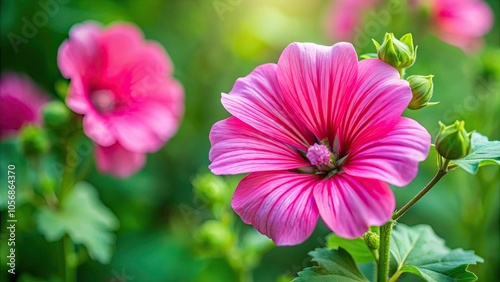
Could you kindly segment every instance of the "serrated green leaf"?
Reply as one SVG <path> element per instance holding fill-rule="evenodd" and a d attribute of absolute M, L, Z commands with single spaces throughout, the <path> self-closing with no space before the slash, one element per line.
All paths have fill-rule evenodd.
<path fill-rule="evenodd" d="M 313 257 L 313 261 L 317 262 L 318 266 L 309 267 L 298 273 L 299 277 L 293 280 L 296 282 L 325 282 L 329 281 L 348 282 L 367 282 L 368 280 L 360 271 L 357 267 L 352 257 L 348 252 L 341 248 L 337 250 L 329 250 L 325 248 L 319 248 L 308 253 Z"/>
<path fill-rule="evenodd" d="M 496 140 L 490 142 L 487 137 L 475 132 L 474 132 L 471 139 L 472 143 L 470 153 L 465 157 L 461 159 L 452 161 L 452 163 L 457 165 L 466 171 L 472 174 L 476 174 L 479 168 L 480 167 L 488 165 L 495 165 L 500 166 L 500 141 Z"/>
<path fill-rule="evenodd" d="M 395 270 L 396 275 L 406 272 L 420 276 L 426 281 L 431 282 L 476 281 L 477 277 L 472 273 L 467 270 L 468 265 L 483 261 L 483 259 L 477 256 L 471 251 L 465 251 L 461 249 L 456 249 L 452 250 L 445 246 L 444 241 L 435 234 L 430 226 L 424 225 L 409 227 L 399 223 L 392 233 L 390 250 L 392 255 L 391 268 Z"/>
<path fill-rule="evenodd" d="M 111 231 L 118 227 L 118 220 L 111 211 L 100 202 L 98 195 L 93 186 L 85 182 L 81 182 L 76 184 L 74 188 L 58 210 L 45 207 L 40 208 L 35 216 L 38 229 L 45 237 L 49 241 L 55 241 L 60 239 L 67 233 L 75 244 L 82 244 L 87 247 L 90 257 L 104 264 L 110 261 L 112 251 L 112 247 L 115 241 L 115 236 Z"/>
<path fill-rule="evenodd" d="M 374 257 L 362 238 L 357 238 L 352 240 L 343 238 L 336 235 L 332 233 L 327 236 L 326 241 L 326 245 L 328 249 L 337 249 L 340 247 L 346 250 L 353 258 L 356 263 L 361 263 L 370 262 L 374 261 Z"/>

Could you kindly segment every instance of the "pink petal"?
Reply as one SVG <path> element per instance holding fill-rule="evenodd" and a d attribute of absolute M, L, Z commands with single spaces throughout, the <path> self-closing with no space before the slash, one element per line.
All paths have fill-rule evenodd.
<path fill-rule="evenodd" d="M 91 73 L 90 69 L 94 70 L 96 69 L 95 65 L 98 64 L 97 59 L 99 51 L 99 45 L 98 43 L 101 30 L 99 24 L 90 21 L 73 26 L 70 31 L 70 39 L 63 42 L 58 51 L 58 65 L 63 77 L 70 78 L 77 75 L 87 75 Z"/>
<path fill-rule="evenodd" d="M 349 144 L 348 149 L 343 145 L 343 150 L 352 150 L 360 145 L 385 135 L 399 120 L 402 113 L 409 103 L 412 96 L 410 88 L 407 82 L 401 79 L 399 74 L 396 69 L 382 61 L 377 59 L 366 59 L 358 63 L 359 69 L 357 84 L 354 92 L 345 96 L 341 102 L 343 105 L 337 119 L 340 144 Z"/>
<path fill-rule="evenodd" d="M 41 111 L 44 104 L 49 100 L 49 96 L 44 91 L 40 90 L 36 84 L 28 77 L 22 74 L 10 73 L 3 73 L 0 79 L 0 139 L 5 136 L 16 134 L 23 124 L 29 123 L 40 124 L 42 120 Z"/>
<path fill-rule="evenodd" d="M 83 118 L 83 129 L 86 135 L 99 145 L 107 147 L 115 143 L 116 141 L 114 131 L 114 125 L 106 118 L 101 116 L 97 113 L 93 112 L 88 112 Z"/>
<path fill-rule="evenodd" d="M 86 87 L 80 76 L 76 76 L 72 78 L 66 99 L 66 103 L 70 109 L 79 114 L 84 114 L 92 110 L 93 107 L 88 96 Z"/>
<path fill-rule="evenodd" d="M 271 238 L 278 245 L 293 245 L 301 243 L 309 237 L 314 230 L 318 217 L 318 211 L 312 195 L 314 185 L 318 180 L 314 175 L 299 174 L 288 172 L 260 172 L 258 173 L 252 173 L 245 177 L 239 184 L 234 194 L 232 202 L 232 207 L 245 223 L 254 225 L 257 230 Z"/>
<path fill-rule="evenodd" d="M 169 79 L 161 85 L 156 93 L 156 97 L 150 99 L 144 106 L 147 109 L 152 109 L 143 115 L 144 123 L 149 125 L 153 131 L 160 135 L 163 140 L 168 140 L 177 130 L 184 111 L 184 91 L 182 85 L 177 81 L 173 79 Z M 157 107 L 163 109 L 155 109 Z"/>
<path fill-rule="evenodd" d="M 172 69 L 166 53 L 161 46 L 153 43 L 148 43 L 141 53 L 136 54 L 133 60 L 128 63 L 126 69 L 122 69 L 119 77 L 124 79 L 130 77 L 130 81 L 124 84 L 121 100 L 128 101 L 129 105 L 122 111 L 118 110 L 111 115 L 110 120 L 114 125 L 116 136 L 122 146 L 131 151 L 144 152 L 153 152 L 162 147 L 165 143 L 177 130 L 183 108 L 183 93 L 182 86 L 176 81 L 169 77 Z M 123 34 L 118 33 L 114 36 L 121 36 L 128 40 Z"/>
<path fill-rule="evenodd" d="M 210 134 L 210 140 L 212 144 L 209 156 L 212 163 L 209 167 L 214 174 L 235 174 L 251 172 L 285 170 L 293 169 L 301 167 L 310 166 L 294 149 L 282 143 L 272 139 L 234 117 L 229 118 L 218 122 L 212 127 Z"/>
<path fill-rule="evenodd" d="M 356 238 L 361 236 L 368 231 L 369 226 L 378 226 L 382 225 L 390 219 L 395 207 L 395 200 L 389 185 L 384 182 L 376 180 L 351 176 L 343 173 L 334 176 L 328 179 L 317 183 L 314 189 L 314 197 L 321 217 L 325 223 L 333 232 L 342 237 L 347 238 Z"/>
<path fill-rule="evenodd" d="M 492 10 L 487 3 L 481 0 L 463 0 L 459 1 L 453 0 L 433 0 L 432 5 L 434 31 L 440 39 L 452 45 L 458 46 L 466 52 L 472 52 L 476 51 L 482 47 L 483 41 L 482 37 L 490 31 L 494 23 Z"/>
<path fill-rule="evenodd" d="M 333 137 L 335 129 L 332 125 L 344 118 L 343 100 L 354 91 L 357 72 L 357 55 L 352 45 L 347 43 L 339 43 L 329 47 L 308 43 L 292 43 L 284 50 L 278 62 L 277 77 L 283 96 L 282 100 L 287 104 L 287 109 L 298 116 L 309 130 L 315 134 L 317 138 Z"/>
<path fill-rule="evenodd" d="M 366 143 L 350 153 L 349 159 L 343 168 L 347 174 L 356 176 L 376 179 L 393 184 L 393 185 L 404 186 L 411 182 L 417 174 L 418 170 L 418 163 L 426 159 L 430 146 L 431 138 L 428 132 L 422 126 L 412 119 L 401 117 L 399 121 L 396 125 L 385 137 Z"/>
<path fill-rule="evenodd" d="M 297 118 L 288 111 L 284 106 L 281 91 L 277 82 L 276 73 L 277 66 L 274 64 L 266 64 L 258 67 L 251 73 L 247 76 L 237 80 L 233 88 L 229 94 L 222 94 L 222 103 L 227 110 L 236 117 L 247 124 L 269 136 L 284 143 L 290 144 L 302 149 L 306 149 L 309 144 L 313 142 L 312 135 L 297 123 Z"/>
<path fill-rule="evenodd" d="M 336 0 L 330 9 L 327 28 L 332 39 L 339 40 L 350 40 L 354 39 L 356 28 L 360 28 L 363 21 L 363 17 L 365 13 L 373 9 L 374 6 L 378 4 L 379 0 Z"/>
<path fill-rule="evenodd" d="M 127 67 L 131 64 L 136 65 L 144 60 L 143 67 L 136 69 L 143 74 L 138 76 L 140 80 L 144 77 L 148 77 L 152 80 L 157 79 L 158 74 L 164 77 L 171 75 L 172 67 L 170 60 L 162 47 L 156 43 L 150 42 L 144 42 L 142 33 L 138 28 L 133 25 L 127 24 L 115 24 L 104 30 L 101 35 L 101 52 L 103 67 L 107 72 L 102 75 L 112 77 L 121 73 L 123 68 Z"/>
<path fill-rule="evenodd" d="M 114 175 L 121 178 L 124 178 L 129 176 L 140 170 L 145 164 L 145 154 L 135 152 L 131 152 L 122 147 L 118 142 L 113 145 L 108 147 L 96 146 L 96 160 L 97 166 L 100 172 L 107 173 Z"/>

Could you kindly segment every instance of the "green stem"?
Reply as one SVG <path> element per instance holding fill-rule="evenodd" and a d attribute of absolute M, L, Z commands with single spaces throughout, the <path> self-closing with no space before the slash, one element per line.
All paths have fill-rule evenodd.
<path fill-rule="evenodd" d="M 377 250 L 370 249 L 371 252 L 374 258 L 376 263 L 378 263 L 379 259 L 379 254 Z"/>
<path fill-rule="evenodd" d="M 390 220 L 380 228 L 380 240 L 379 257 L 377 271 L 377 282 L 384 282 L 388 281 L 389 269 L 390 242 L 391 234 L 395 222 L 394 220 Z"/>
<path fill-rule="evenodd" d="M 239 282 L 251 282 L 253 281 L 251 273 L 248 271 L 243 267 L 244 268 L 239 269 L 238 272 L 239 278 Z"/>
<path fill-rule="evenodd" d="M 389 282 L 396 282 L 398 278 L 399 278 L 402 273 L 401 271 L 397 271 L 388 281 Z"/>
<path fill-rule="evenodd" d="M 404 79 L 405 73 L 405 69 L 398 69 L 398 71 L 400 75 L 401 79 Z"/>
<path fill-rule="evenodd" d="M 436 174 L 426 186 L 415 196 L 399 210 L 394 214 L 392 218 L 393 220 L 397 220 L 401 217 L 418 201 L 432 188 L 433 188 L 436 183 L 445 175 L 448 173 L 447 167 L 449 161 L 446 161 L 445 164 L 441 170 L 440 168 Z"/>
<path fill-rule="evenodd" d="M 67 234 L 63 239 L 64 250 L 65 256 L 65 281 L 68 282 L 72 282 L 76 281 L 76 268 L 77 264 L 76 259 L 76 255 L 74 251 L 74 246 L 69 236 Z"/>

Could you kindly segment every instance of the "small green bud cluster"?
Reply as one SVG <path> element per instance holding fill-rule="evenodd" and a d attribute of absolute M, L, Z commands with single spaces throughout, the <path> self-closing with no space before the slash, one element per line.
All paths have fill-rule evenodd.
<path fill-rule="evenodd" d="M 432 98 L 434 87 L 432 79 L 433 79 L 433 75 L 424 76 L 420 75 L 412 75 L 407 78 L 412 92 L 412 98 L 408 107 L 409 109 L 414 110 L 420 109 L 424 107 L 434 105 L 439 102 L 430 102 L 431 97 Z"/>
<path fill-rule="evenodd" d="M 224 204 L 226 200 L 230 197 L 231 192 L 226 183 L 221 177 L 208 173 L 198 175 L 193 181 L 194 190 L 198 198 L 202 201 L 209 206 L 213 206 L 217 204 Z"/>
<path fill-rule="evenodd" d="M 368 231 L 368 232 L 364 234 L 363 238 L 365 242 L 369 249 L 373 250 L 377 250 L 379 248 L 380 244 L 380 239 L 378 234 L 371 231 Z"/>
<path fill-rule="evenodd" d="M 402 78 L 404 78 L 405 71 L 415 63 L 416 59 L 418 46 L 415 47 L 413 43 L 413 38 L 411 33 L 406 34 L 398 40 L 393 33 L 386 33 L 383 43 L 381 44 L 374 40 L 373 41 L 377 49 L 377 57 L 381 60 L 389 64 L 398 70 Z M 424 76 L 422 75 L 412 75 L 406 79 L 410 86 L 412 93 L 412 98 L 408 106 L 409 109 L 416 110 L 428 106 L 434 105 L 438 103 L 429 102 L 433 94 L 434 87 L 432 79 L 433 75 Z"/>
<path fill-rule="evenodd" d="M 436 148 L 439 154 L 444 158 L 448 160 L 453 160 L 460 159 L 468 155 L 471 149 L 471 144 L 472 132 L 468 133 L 465 129 L 464 125 L 464 121 L 455 121 L 452 125 L 446 126 L 443 123 L 439 122 L 441 128 L 436 138 Z"/>
<path fill-rule="evenodd" d="M 29 157 L 37 157 L 45 153 L 49 150 L 50 145 L 48 137 L 43 129 L 35 125 L 26 125 L 21 129 L 20 138 L 21 148 L 24 154 Z"/>
<path fill-rule="evenodd" d="M 43 117 L 44 125 L 48 127 L 55 128 L 61 127 L 69 121 L 71 117 L 71 113 L 65 104 L 60 101 L 56 100 L 48 103 L 44 106 L 43 111 Z"/>
<path fill-rule="evenodd" d="M 391 65 L 397 69 L 401 71 L 412 66 L 416 59 L 417 48 L 413 44 L 413 39 L 411 33 L 406 34 L 399 39 L 400 40 L 396 39 L 393 33 L 386 33 L 383 43 L 381 44 L 374 40 L 373 41 L 377 49 L 377 54 L 379 59 Z"/>
<path fill-rule="evenodd" d="M 217 256 L 221 255 L 233 245 L 234 239 L 233 234 L 228 226 L 222 222 L 217 220 L 208 220 L 203 223 L 197 231 L 194 240 L 195 246 L 201 253 L 208 254 L 212 256 Z"/>

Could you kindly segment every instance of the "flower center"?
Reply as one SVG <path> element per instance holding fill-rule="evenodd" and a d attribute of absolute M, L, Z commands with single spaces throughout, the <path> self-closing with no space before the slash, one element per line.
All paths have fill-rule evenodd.
<path fill-rule="evenodd" d="M 104 90 L 97 90 L 92 92 L 90 96 L 91 100 L 92 103 L 98 112 L 103 113 L 111 113 L 116 107 L 116 101 L 115 96 L 112 91 L 103 89 Z"/>
<path fill-rule="evenodd" d="M 312 165 L 315 165 L 319 167 L 324 166 L 330 166 L 331 164 L 331 160 L 332 154 L 329 149 L 325 145 L 321 144 L 315 144 L 311 146 L 308 149 L 306 156 L 309 160 Z"/>

